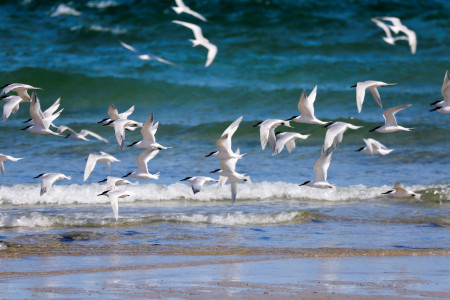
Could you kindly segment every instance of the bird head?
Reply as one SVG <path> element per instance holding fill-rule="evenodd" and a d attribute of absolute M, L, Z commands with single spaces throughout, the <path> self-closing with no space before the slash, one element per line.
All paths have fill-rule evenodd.
<path fill-rule="evenodd" d="M 193 177 L 186 177 L 186 178 L 179 180 L 182 181 L 186 181 L 192 178 Z"/>
<path fill-rule="evenodd" d="M 300 186 L 306 185 L 307 184 L 311 182 L 312 181 L 305 181 L 305 182 L 299 185 Z"/>

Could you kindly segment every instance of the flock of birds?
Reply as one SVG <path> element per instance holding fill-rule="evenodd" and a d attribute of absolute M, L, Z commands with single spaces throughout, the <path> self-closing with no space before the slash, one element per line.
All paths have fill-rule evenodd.
<path fill-rule="evenodd" d="M 278 126 L 292 127 L 289 122 L 323 125 L 327 130 L 320 155 L 314 165 L 314 178 L 299 185 L 322 189 L 335 188 L 327 180 L 327 173 L 334 151 L 342 141 L 344 133 L 347 129 L 357 130 L 362 127 L 344 122 L 325 122 L 315 118 L 314 105 L 317 93 L 317 85 L 308 96 L 303 89 L 298 105 L 300 114 L 285 120 L 269 119 L 257 123 L 253 127 L 259 127 L 261 147 L 263 151 L 269 144 L 273 155 L 278 155 L 285 147 L 290 154 L 295 148 L 297 139 L 305 140 L 310 136 L 294 132 L 274 132 Z M 149 172 L 148 163 L 162 150 L 171 149 L 158 143 L 155 136 L 160 122 L 155 123 L 152 112 L 144 124 L 128 118 L 134 112 L 134 106 L 121 114 L 111 103 L 107 111 L 109 117 L 97 122 L 114 128 L 115 136 L 120 148 L 124 151 L 126 130 L 134 131 L 141 127 L 142 140 L 126 145 L 144 149 L 136 158 L 137 170 L 120 177 L 109 176 L 100 182 L 106 182 L 106 190 L 100 194 L 109 197 L 116 220 L 118 219 L 118 199 L 130 196 L 129 192 L 117 187 L 132 184 L 127 178 L 143 180 L 158 179 L 160 174 Z M 62 136 L 62 132 L 70 132 L 66 137 L 74 140 L 87 141 L 92 137 L 107 143 L 107 140 L 94 132 L 84 129 L 78 132 L 65 125 L 56 126 L 53 122 L 59 117 L 63 109 L 58 110 L 60 105 L 60 97 L 47 109 L 43 112 L 36 91 L 42 88 L 20 83 L 3 85 L 0 95 L 4 101 L 2 122 L 18 111 L 20 102 L 30 103 L 30 119 L 26 121 L 29 125 L 22 129 L 32 133 Z M 234 152 L 232 146 L 232 138 L 243 119 L 242 115 L 226 129 L 216 141 L 217 150 L 205 156 L 219 158 L 220 168 L 210 172 L 219 174 L 219 180 L 206 176 L 187 177 L 180 180 L 190 183 L 194 194 L 200 192 L 204 184 L 210 182 L 218 182 L 219 188 L 228 182 L 231 187 L 231 199 L 234 204 L 237 194 L 238 182 L 250 182 L 250 176 L 236 172 L 237 161 L 245 156 L 238 147 Z M 415 54 L 417 42 L 415 33 L 402 24 L 398 18 L 390 17 L 373 18 L 372 20 L 387 33 L 383 40 L 392 45 L 398 40 L 408 40 L 412 53 Z M 377 88 L 396 84 L 370 80 L 355 84 L 357 111 L 361 112 L 366 92 L 368 89 L 377 103 L 382 108 L 381 98 Z M 404 104 L 387 109 L 382 113 L 386 123 L 374 128 L 369 132 L 389 133 L 400 131 L 412 131 L 398 124 L 394 115 L 412 104 Z M 191 40 L 194 47 L 202 44 L 208 51 L 205 67 L 211 65 L 217 53 L 217 47 L 209 42 L 202 34 L 201 28 L 194 24 L 176 20 L 172 22 L 193 30 L 195 39 Z M 87 157 L 83 180 L 87 180 L 98 162 L 108 164 L 120 161 L 108 153 L 100 152 L 91 154 Z M 436 107 L 430 111 L 450 114 L 450 77 L 447 70 L 441 91 L 443 99 L 432 103 Z M 357 150 L 369 155 L 386 155 L 393 151 L 374 139 L 363 139 L 365 146 Z M 55 182 L 64 179 L 71 181 L 71 177 L 61 173 L 44 173 L 34 177 L 42 179 L 40 195 L 45 194 Z M 143 60 L 154 60 L 171 65 L 175 64 L 152 54 L 144 54 L 132 46 L 120 41 L 121 46 L 135 53 Z M 386 194 L 391 197 L 416 197 L 415 193 L 404 188 L 398 181 Z M 186 6 L 182 0 L 176 0 L 177 7 L 172 7 L 177 14 L 187 13 L 203 21 L 208 21 L 203 16 Z M 17 161 L 24 159 L 0 154 L 0 171 L 4 174 L 4 161 Z M 33 90 L 31 98 L 27 90 Z M 406 35 L 392 36 L 401 32 Z M 384 21 L 392 22 L 388 26 Z M 11 95 L 12 91 L 18 95 Z"/>

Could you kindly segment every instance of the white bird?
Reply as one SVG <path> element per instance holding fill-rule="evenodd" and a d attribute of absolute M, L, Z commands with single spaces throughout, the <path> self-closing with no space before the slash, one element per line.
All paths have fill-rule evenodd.
<path fill-rule="evenodd" d="M 38 111 L 39 115 L 43 118 L 49 118 L 53 116 L 55 114 L 59 107 L 61 98 L 58 98 L 53 104 L 44 111 L 41 110 L 41 106 L 33 103 L 30 105 L 35 105 L 37 106 L 33 108 Z M 27 120 L 22 123 L 27 123 L 34 124 L 32 118 L 31 118 Z M 55 128 L 58 128 L 58 126 L 57 126 L 52 123 L 49 125 Z M 59 111 L 62 112 L 63 108 Z"/>
<path fill-rule="evenodd" d="M 118 199 L 127 197 L 132 195 L 129 192 L 121 190 L 117 190 L 109 191 L 111 190 L 107 190 L 96 196 L 100 196 L 102 195 L 107 196 L 110 200 L 115 219 L 117 222 L 118 218 Z"/>
<path fill-rule="evenodd" d="M 366 145 L 366 147 L 362 147 L 357 150 L 354 151 L 357 152 L 361 152 L 370 155 L 379 154 L 383 155 L 383 156 L 388 154 L 393 151 L 395 150 L 393 149 L 389 149 L 384 145 L 374 139 L 369 138 L 367 139 L 363 139 L 363 140 Z"/>
<path fill-rule="evenodd" d="M 91 141 L 86 137 L 89 136 L 89 135 L 97 139 L 106 143 L 108 143 L 108 140 L 93 132 L 85 129 L 83 129 L 78 133 L 69 127 L 64 125 L 60 125 L 58 128 L 57 133 L 62 133 L 67 130 L 72 132 L 65 137 L 74 140 Z"/>
<path fill-rule="evenodd" d="M 251 182 L 250 178 L 249 176 L 245 176 L 245 174 L 241 174 L 236 172 L 228 172 L 221 169 L 217 169 L 209 173 L 218 173 L 223 179 L 223 183 L 230 183 L 231 187 L 231 193 L 232 203 L 234 204 L 237 194 L 237 183 L 242 182 Z M 221 186 L 221 178 L 219 178 L 219 186 Z"/>
<path fill-rule="evenodd" d="M 30 122 L 33 124 L 22 129 L 33 133 L 46 134 L 56 135 L 59 136 L 60 134 L 56 132 L 51 131 L 49 128 L 52 124 L 55 119 L 58 118 L 63 109 L 47 117 L 45 117 L 41 109 L 39 100 L 35 92 L 33 90 L 30 106 L 30 115 L 32 119 Z"/>
<path fill-rule="evenodd" d="M 191 23 L 175 20 L 171 22 L 187 27 L 192 30 L 194 34 L 195 39 L 188 39 L 193 43 L 193 47 L 200 45 L 204 47 L 208 50 L 207 59 L 204 67 L 208 67 L 213 61 L 216 55 L 218 50 L 216 45 L 213 44 L 207 39 L 203 36 L 201 28 L 197 25 Z"/>
<path fill-rule="evenodd" d="M 171 8 L 178 14 L 184 13 L 189 14 L 201 20 L 206 22 L 207 20 L 207 19 L 197 12 L 194 11 L 187 6 L 186 6 L 182 0 L 175 0 L 177 6 Z"/>
<path fill-rule="evenodd" d="M 356 101 L 357 107 L 359 114 L 361 111 L 365 96 L 365 90 L 368 89 L 371 93 L 373 97 L 380 107 L 382 107 L 382 104 L 379 92 L 378 93 L 377 87 L 393 85 L 396 85 L 396 83 L 386 83 L 379 81 L 367 80 L 369 81 L 360 82 L 350 87 L 356 87 Z"/>
<path fill-rule="evenodd" d="M 175 65 L 175 64 L 160 57 L 154 55 L 148 54 L 143 53 L 132 46 L 123 42 L 124 41 L 119 41 L 120 44 L 127 49 L 137 54 L 138 54 L 138 58 L 139 58 L 142 60 L 155 60 L 159 62 L 171 65 Z"/>
<path fill-rule="evenodd" d="M 111 121 L 114 120 L 122 119 L 126 119 L 133 113 L 135 108 L 134 105 L 132 106 L 126 111 L 122 113 L 119 113 L 115 106 L 111 103 L 109 106 L 108 111 L 109 118 L 105 118 L 98 122 L 96 122 L 105 125 L 107 125 L 111 127 L 115 127 L 114 126 Z M 133 131 L 137 128 L 132 126 L 125 129 Z"/>
<path fill-rule="evenodd" d="M 110 190 L 115 190 L 117 186 L 126 185 L 131 184 L 131 182 L 125 179 L 117 177 L 111 176 L 109 176 L 105 179 L 97 182 L 100 183 L 106 182 L 107 188 L 107 190 L 112 191 Z"/>
<path fill-rule="evenodd" d="M 413 104 L 403 104 L 405 105 L 401 105 L 393 107 L 388 109 L 383 112 L 383 116 L 385 120 L 385 125 L 379 126 L 376 127 L 368 131 L 370 132 L 377 131 L 375 132 L 385 133 L 389 133 L 399 131 L 410 131 L 413 129 L 411 128 L 406 128 L 398 125 L 395 116 L 396 113 L 412 105 Z"/>
<path fill-rule="evenodd" d="M 393 37 L 391 33 L 390 27 L 385 23 L 381 21 L 377 18 L 372 18 L 371 21 L 372 21 L 385 32 L 386 36 L 382 38 L 385 42 L 391 45 L 395 45 L 395 42 L 398 40 L 408 40 L 408 37 L 406 36 L 401 36 Z"/>
<path fill-rule="evenodd" d="M 285 145 L 287 150 L 290 154 L 295 148 L 295 140 L 298 139 L 306 139 L 310 136 L 308 135 L 303 135 L 299 133 L 293 132 L 278 132 L 275 134 L 278 139 L 276 142 L 275 150 L 272 155 L 276 155 L 279 154 L 283 149 Z"/>
<path fill-rule="evenodd" d="M 392 23 L 393 24 L 388 27 L 396 34 L 400 33 L 398 32 L 403 32 L 406 36 L 407 37 L 410 48 L 412 54 L 415 54 L 417 46 L 417 38 L 415 32 L 407 27 L 401 23 L 400 19 L 396 17 L 382 17 L 381 19 L 388 21 Z"/>
<path fill-rule="evenodd" d="M 300 111 L 300 115 L 291 117 L 289 121 L 291 120 L 298 123 L 302 123 L 317 124 L 322 125 L 327 123 L 317 119 L 314 115 L 314 103 L 316 98 L 317 90 L 317 84 L 312 91 L 308 97 L 303 89 L 300 99 L 298 103 L 298 110 Z"/>
<path fill-rule="evenodd" d="M 84 181 L 86 181 L 89 177 L 91 173 L 94 169 L 96 165 L 97 162 L 102 162 L 106 164 L 108 168 L 110 167 L 110 163 L 113 162 L 117 162 L 121 161 L 117 159 L 111 155 L 105 152 L 100 152 L 100 154 L 95 154 L 93 153 L 89 154 L 85 168 L 84 175 Z"/>
<path fill-rule="evenodd" d="M 397 198 L 414 197 L 419 196 L 414 193 L 414 192 L 406 190 L 401 182 L 396 182 L 393 188 L 393 189 L 383 193 L 381 194 L 388 195 L 388 197 Z"/>
<path fill-rule="evenodd" d="M 215 144 L 219 151 L 214 151 L 205 156 L 206 157 L 212 156 L 218 158 L 222 159 L 229 158 L 242 158 L 246 153 L 242 154 L 235 152 L 233 152 L 232 147 L 232 138 L 234 134 L 238 128 L 244 116 L 241 116 L 228 126 L 226 130 L 222 133 L 221 137 L 217 140 Z"/>
<path fill-rule="evenodd" d="M 324 189 L 329 188 L 333 188 L 333 186 L 327 182 L 327 172 L 330 165 L 331 160 L 333 152 L 322 152 L 318 160 L 315 162 L 314 167 L 314 179 L 309 181 L 307 181 L 299 185 L 301 186 L 305 185 L 311 187 Z"/>
<path fill-rule="evenodd" d="M 146 149 L 136 157 L 137 171 L 133 172 L 129 172 L 129 173 L 123 176 L 123 177 L 127 177 L 144 180 L 155 179 L 155 180 L 159 179 L 160 173 L 153 174 L 148 171 L 148 162 L 152 159 L 159 153 L 160 149 Z"/>
<path fill-rule="evenodd" d="M 67 176 L 62 173 L 43 173 L 33 178 L 41 178 L 42 180 L 41 188 L 40 193 L 41 196 L 49 190 L 55 182 L 64 179 L 71 180 L 71 176 Z"/>
<path fill-rule="evenodd" d="M 256 123 L 253 127 L 260 127 L 260 139 L 262 150 L 264 150 L 268 142 L 273 152 L 274 150 L 275 152 L 276 141 L 275 132 L 275 128 L 276 128 L 281 125 L 283 125 L 287 127 L 291 127 L 289 121 L 285 120 L 273 119 L 269 119 L 264 121 Z"/>
<path fill-rule="evenodd" d="M 179 181 L 186 181 L 190 183 L 194 194 L 200 192 L 204 184 L 210 182 L 217 182 L 217 180 L 210 177 L 204 176 L 195 176 L 193 177 L 187 177 Z"/>
<path fill-rule="evenodd" d="M 5 174 L 5 171 L 3 162 L 7 161 L 11 161 L 16 162 L 24 158 L 17 158 L 7 155 L 1 154 L 0 152 L 0 172 L 3 174 Z"/>
<path fill-rule="evenodd" d="M 30 85 L 18 83 L 11 83 L 13 84 L 8 84 L 2 87 L 1 86 L 2 90 L 0 93 L 0 97 L 1 96 L 5 95 L 10 92 L 14 92 L 18 94 L 17 95 L 21 97 L 24 102 L 31 102 L 31 99 L 27 91 L 30 90 L 35 90 L 37 89 L 42 90 L 42 89 L 38 87 L 34 87 Z"/>
<path fill-rule="evenodd" d="M 22 98 L 19 96 L 12 95 L 8 96 L 9 95 L 3 95 L 5 96 L 1 96 L 2 100 L 6 102 L 3 107 L 2 121 L 4 121 L 12 114 L 10 113 L 14 114 L 19 110 L 19 106 L 20 102 L 24 102 Z"/>
<path fill-rule="evenodd" d="M 124 149 L 125 135 L 125 131 L 128 127 L 132 127 L 139 126 L 142 124 L 138 122 L 133 120 L 127 119 L 118 119 L 116 120 L 112 120 L 108 123 L 104 124 L 105 125 L 113 124 L 114 128 L 115 134 L 116 139 L 122 150 Z"/>
<path fill-rule="evenodd" d="M 450 77 L 448 71 L 446 71 L 444 78 L 443 84 L 441 89 L 441 93 L 444 99 L 445 100 L 439 101 L 437 101 L 431 104 L 437 105 L 436 106 L 436 107 L 429 111 L 436 111 L 442 113 L 450 113 Z"/>
<path fill-rule="evenodd" d="M 331 122 L 326 125 L 323 127 L 328 128 L 324 139 L 324 143 L 322 149 L 322 153 L 328 153 L 331 148 L 336 149 L 342 141 L 344 132 L 348 129 L 356 130 L 362 127 L 363 126 L 356 126 L 349 123 L 343 122 Z"/>
<path fill-rule="evenodd" d="M 133 143 L 129 145 L 126 146 L 129 147 L 134 147 L 150 149 L 168 149 L 173 147 L 166 147 L 156 142 L 155 134 L 156 134 L 159 125 L 159 121 L 154 124 L 153 123 L 154 118 L 152 112 L 151 114 L 148 118 L 144 124 L 141 129 L 141 134 L 143 138 L 141 141 L 138 141 Z"/>

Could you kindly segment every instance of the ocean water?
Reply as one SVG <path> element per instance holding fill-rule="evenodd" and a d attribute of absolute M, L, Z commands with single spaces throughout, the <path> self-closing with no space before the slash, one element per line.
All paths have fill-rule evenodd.
<path fill-rule="evenodd" d="M 450 4 L 446 1 L 218 1 L 185 1 L 191 8 L 203 14 L 209 21 L 205 23 L 186 14 L 178 15 L 171 9 L 172 1 L 105 0 L 101 1 L 47 1 L 25 0 L 0 2 L 0 86 L 14 81 L 43 88 L 37 93 L 44 109 L 60 96 L 64 110 L 54 124 L 95 131 L 109 140 L 108 144 L 98 141 L 84 142 L 20 131 L 29 115 L 28 103 L 21 104 L 20 110 L 0 125 L 0 153 L 26 158 L 18 162 L 5 162 L 6 173 L 0 179 L 0 246 L 2 250 L 37 255 L 47 247 L 70 245 L 75 253 L 80 245 L 108 252 L 114 243 L 144 248 L 161 244 L 168 251 L 203 247 L 214 254 L 218 245 L 228 249 L 297 249 L 329 248 L 387 250 L 448 249 L 450 220 L 450 120 L 449 115 L 429 112 L 429 103 L 442 98 L 440 91 L 445 72 L 450 68 Z M 308 93 L 318 85 L 315 114 L 321 120 L 349 122 L 364 128 L 346 131 L 342 144 L 335 151 L 328 173 L 328 181 L 337 187 L 331 190 L 320 190 L 298 185 L 314 177 L 313 166 L 320 154 L 326 130 L 322 126 L 292 123 L 294 128 L 278 128 L 310 135 L 307 140 L 298 141 L 295 151 L 272 156 L 268 149 L 261 151 L 258 129 L 251 126 L 268 118 L 286 119 L 298 114 L 297 105 L 302 89 Z M 145 181 L 133 180 L 133 185 L 126 188 L 133 195 L 119 201 L 119 220 L 115 221 L 108 198 L 96 196 L 107 188 L 97 182 L 109 176 L 122 176 L 136 169 L 135 157 L 143 150 L 134 148 L 119 149 L 112 128 L 96 124 L 106 116 L 110 102 L 121 112 L 135 105 L 131 119 L 144 122 L 152 112 L 160 123 L 157 135 L 159 143 L 175 148 L 162 151 L 148 165 L 152 173 L 160 172 L 159 180 Z M 233 146 L 248 154 L 237 163 L 237 171 L 249 175 L 253 183 L 239 184 L 236 204 L 231 205 L 229 186 L 206 185 L 196 196 L 181 178 L 208 174 L 219 166 L 219 160 L 204 156 L 215 149 L 215 142 L 228 125 L 240 116 L 244 118 L 233 138 Z M 396 16 L 418 35 L 417 53 L 412 55 L 406 40 L 391 46 L 382 41 L 383 31 L 369 19 L 378 16 Z M 357 113 L 353 84 L 365 80 L 376 80 L 398 84 L 378 89 L 384 106 L 380 109 L 367 92 L 362 112 Z M 205 68 L 206 48 L 191 46 L 192 31 L 173 23 L 172 19 L 200 24 L 206 37 L 219 48 L 211 67 Z M 368 131 L 383 122 L 382 109 L 407 103 L 412 106 L 396 114 L 399 124 L 415 130 L 386 134 Z M 83 182 L 84 162 L 89 153 L 104 151 L 121 160 L 108 168 L 99 162 L 87 181 Z M 46 195 L 39 196 L 40 182 L 32 177 L 45 172 L 61 172 L 72 177 L 72 181 L 58 181 Z M 378 139 L 394 152 L 386 156 L 370 156 L 354 151 L 364 145 L 362 138 Z M 399 181 L 419 195 L 421 199 L 390 199 L 383 194 Z M 152 61 L 144 61 L 120 45 L 121 40 L 144 52 L 160 56 L 177 64 L 172 66 Z M 140 131 L 126 132 L 126 144 L 141 140 Z"/>

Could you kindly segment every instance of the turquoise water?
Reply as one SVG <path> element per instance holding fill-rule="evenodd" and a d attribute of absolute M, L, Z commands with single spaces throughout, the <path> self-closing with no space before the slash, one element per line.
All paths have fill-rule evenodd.
<path fill-rule="evenodd" d="M 116 226 L 133 227 L 139 232 L 151 232 L 156 225 L 167 236 L 179 231 L 188 236 L 207 237 L 205 245 L 221 244 L 221 238 L 213 238 L 224 228 L 237 228 L 249 246 L 269 247 L 281 243 L 294 247 L 398 248 L 449 247 L 447 236 L 449 227 L 450 139 L 448 115 L 429 112 L 429 103 L 440 98 L 444 74 L 450 67 L 450 4 L 446 1 L 339 1 L 186 1 L 191 8 L 204 14 L 208 21 L 204 23 L 188 15 L 175 15 L 171 1 L 107 1 L 71 2 L 31 1 L 1 1 L 0 6 L 0 85 L 18 81 L 43 88 L 38 94 L 44 109 L 60 96 L 64 110 L 55 123 L 79 130 L 84 128 L 97 132 L 109 140 L 108 145 L 99 141 L 83 142 L 20 131 L 29 115 L 27 103 L 22 104 L 19 112 L 0 124 L 0 153 L 26 158 L 16 163 L 5 162 L 6 174 L 0 178 L 0 236 L 3 241 L 20 242 L 20 237 L 46 230 L 45 240 L 80 227 L 92 232 Z M 291 130 L 311 135 L 306 141 L 298 141 L 294 152 L 272 156 L 269 150 L 261 151 L 258 129 L 250 126 L 267 118 L 286 119 L 298 114 L 297 105 L 302 89 L 308 93 L 318 84 L 315 114 L 321 120 L 349 122 L 364 128 L 346 131 L 342 145 L 334 152 L 327 180 L 337 188 L 327 192 L 297 185 L 313 178 L 313 166 L 320 154 L 326 129 L 316 125 L 294 124 Z M 96 123 L 106 117 L 109 103 L 114 103 L 121 113 L 134 104 L 136 108 L 130 118 L 142 122 L 153 112 L 160 123 L 157 135 L 159 143 L 176 148 L 163 151 L 149 163 L 149 171 L 162 173 L 158 181 L 139 182 L 128 188 L 134 195 L 119 201 L 119 223 L 114 222 L 108 198 L 95 196 L 105 189 L 98 181 L 108 176 L 122 176 L 136 169 L 135 158 L 142 150 L 127 148 L 122 151 L 115 140 L 113 129 Z M 215 141 L 229 124 L 240 116 L 244 119 L 233 138 L 233 146 L 248 154 L 238 162 L 237 171 L 249 174 L 253 184 L 239 184 L 237 204 L 231 207 L 229 187 L 209 186 L 194 197 L 189 186 L 178 181 L 187 176 L 204 175 L 220 166 L 217 159 L 203 157 L 215 149 Z M 367 132 L 383 122 L 382 111 L 367 92 L 362 112 L 357 113 L 353 84 L 365 80 L 376 80 L 398 84 L 379 89 L 384 109 L 409 102 L 412 106 L 396 114 L 399 124 L 415 130 L 388 134 Z M 369 19 L 378 16 L 397 16 L 418 35 L 417 53 L 412 55 L 405 40 L 392 47 L 382 41 L 383 31 Z M 170 21 L 181 20 L 201 25 L 205 36 L 219 48 L 211 67 L 205 68 L 206 49 L 190 45 L 191 31 Z M 121 160 L 108 169 L 102 164 L 97 165 L 87 182 L 83 182 L 85 160 L 89 153 L 105 151 Z M 44 172 L 61 172 L 72 176 L 72 181 L 59 181 L 45 196 L 39 197 L 39 182 L 32 177 Z M 364 145 L 362 138 L 376 138 L 394 151 L 385 157 L 365 155 L 354 151 Z M 422 198 L 394 200 L 381 196 L 398 180 Z M 175 62 L 176 66 L 141 60 L 120 45 L 119 39 L 141 50 Z M 123 242 L 147 243 L 159 237 L 134 240 L 136 235 L 118 235 Z M 141 140 L 140 132 L 126 132 L 126 143 Z M 260 236 L 247 226 L 263 226 L 266 233 Z M 72 14 L 61 14 L 61 5 L 72 7 Z M 383 231 L 392 238 L 373 238 Z M 160 243 L 189 243 L 187 239 Z M 306 235 L 300 244 L 299 232 Z"/>

